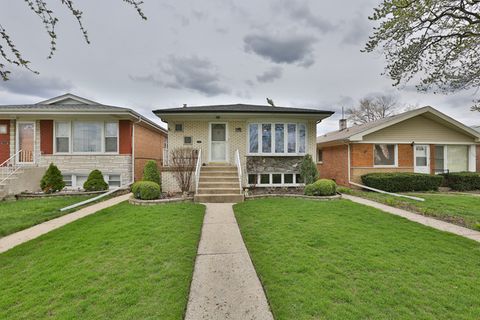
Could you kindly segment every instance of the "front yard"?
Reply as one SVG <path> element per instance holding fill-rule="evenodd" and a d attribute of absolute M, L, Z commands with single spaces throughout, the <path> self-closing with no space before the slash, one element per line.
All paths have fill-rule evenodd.
<path fill-rule="evenodd" d="M 78 319 L 181 319 L 185 311 L 205 207 L 195 204 L 173 204 L 148 207 L 134 206 L 123 203 L 77 221 L 17 247 L 0 255 L 0 319 L 43 319 L 47 318 Z"/>
<path fill-rule="evenodd" d="M 248 249 L 265 290 L 276 320 L 287 319 L 478 319 L 480 309 L 480 244 L 451 234 L 441 232 L 380 211 L 344 200 L 320 202 L 295 199 L 266 199 L 250 201 L 235 205 L 235 214 Z"/>
<path fill-rule="evenodd" d="M 60 212 L 59 209 L 82 201 L 92 197 L 92 195 L 86 196 L 62 196 L 19 200 L 17 201 L 4 201 L 0 202 L 0 237 L 25 229 L 42 222 L 56 218 L 70 212 Z"/>
<path fill-rule="evenodd" d="M 401 198 L 374 192 L 346 189 L 347 193 L 353 195 L 366 198 L 392 206 L 404 209 L 421 214 L 438 218 L 442 220 L 476 230 L 480 230 L 480 196 L 476 195 L 448 193 L 408 193 L 408 195 L 424 198 L 424 202 L 417 201 L 405 198 Z"/>

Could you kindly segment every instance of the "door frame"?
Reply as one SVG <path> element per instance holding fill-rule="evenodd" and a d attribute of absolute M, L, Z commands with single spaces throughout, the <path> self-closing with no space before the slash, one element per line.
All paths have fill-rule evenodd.
<path fill-rule="evenodd" d="M 414 172 L 417 173 L 422 173 L 431 174 L 431 160 L 430 145 L 428 144 L 414 144 L 413 149 L 414 147 L 413 154 L 413 158 Z M 416 147 L 418 146 L 422 146 L 426 147 L 426 157 L 427 163 L 426 167 L 428 171 L 428 172 L 421 171 L 417 171 L 416 157 Z M 423 168 L 423 166 L 422 166 L 418 168 Z"/>
<path fill-rule="evenodd" d="M 19 160 L 19 156 L 20 155 L 16 154 L 15 158 L 15 162 L 17 163 L 28 164 L 32 164 L 36 163 L 36 121 L 16 121 L 15 136 L 16 134 L 15 141 L 15 153 L 17 153 L 18 153 L 19 149 L 19 129 L 18 129 L 20 124 L 33 124 L 33 149 L 32 162 L 20 162 Z"/>
<path fill-rule="evenodd" d="M 209 151 L 208 154 L 208 158 L 209 162 L 217 162 L 224 163 L 222 162 L 228 163 L 229 161 L 229 143 L 228 126 L 228 122 L 209 122 L 209 138 L 208 147 Z M 224 124 L 225 126 L 225 161 L 213 161 L 212 158 L 212 150 L 213 152 L 212 145 L 212 125 L 214 124 Z"/>
<path fill-rule="evenodd" d="M 8 140 L 7 141 L 8 151 L 4 160 L 0 158 L 0 164 L 7 160 L 11 157 L 11 144 L 10 146 L 11 138 L 11 125 L 12 127 L 11 120 L 9 119 L 0 119 L 0 125 L 1 125 L 5 124 L 7 127 L 7 133 L 4 135 L 6 135 Z"/>

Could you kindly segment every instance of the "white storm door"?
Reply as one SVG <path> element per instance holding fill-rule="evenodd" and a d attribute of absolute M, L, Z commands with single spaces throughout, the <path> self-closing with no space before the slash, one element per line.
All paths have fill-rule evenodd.
<path fill-rule="evenodd" d="M 414 163 L 415 165 L 414 172 L 419 173 L 431 174 L 430 173 L 430 150 L 429 145 L 414 145 Z"/>
<path fill-rule="evenodd" d="M 34 163 L 35 145 L 35 122 L 25 122 L 17 122 L 16 141 L 16 152 L 18 153 L 15 160 L 19 163 L 29 164 Z"/>
<path fill-rule="evenodd" d="M 210 123 L 210 160 L 213 162 L 227 162 L 227 127 L 226 123 Z"/>

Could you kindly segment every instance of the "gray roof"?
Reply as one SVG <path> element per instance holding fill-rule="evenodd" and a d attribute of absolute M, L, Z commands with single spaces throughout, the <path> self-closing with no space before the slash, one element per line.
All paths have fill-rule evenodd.
<path fill-rule="evenodd" d="M 110 112 L 108 111 L 117 112 L 127 112 L 132 111 L 127 108 L 117 107 L 99 104 L 28 104 L 26 105 L 0 105 L 0 111 L 15 112 L 33 112 L 37 111 L 42 112 L 70 112 L 74 113 L 79 112 Z"/>
<path fill-rule="evenodd" d="M 158 110 L 152 111 L 156 114 L 187 113 L 269 113 L 292 114 L 328 115 L 332 114 L 335 112 L 315 109 L 284 107 L 265 105 L 232 104 L 228 105 L 220 105 L 198 106 L 191 106 L 176 108 L 156 109 Z"/>
<path fill-rule="evenodd" d="M 358 139 L 358 137 L 375 131 L 383 128 L 419 115 L 430 114 L 442 119 L 447 123 L 477 138 L 480 137 L 479 133 L 473 129 L 465 125 L 429 106 L 412 110 L 365 124 L 353 126 L 343 130 L 333 131 L 317 137 L 317 143 L 321 144 L 324 143 L 343 141 L 348 141 L 351 139 Z"/>

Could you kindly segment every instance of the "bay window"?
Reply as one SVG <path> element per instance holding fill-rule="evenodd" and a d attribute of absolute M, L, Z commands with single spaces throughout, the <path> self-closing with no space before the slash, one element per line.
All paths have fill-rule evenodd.
<path fill-rule="evenodd" d="M 307 127 L 305 123 L 280 123 L 274 122 L 272 123 L 250 123 L 248 127 L 248 153 L 252 155 L 257 154 L 285 155 L 289 154 L 293 155 L 304 154 L 306 153 L 307 138 Z"/>
<path fill-rule="evenodd" d="M 118 153 L 119 132 L 118 122 L 88 121 L 57 121 L 55 124 L 55 153 Z"/>

